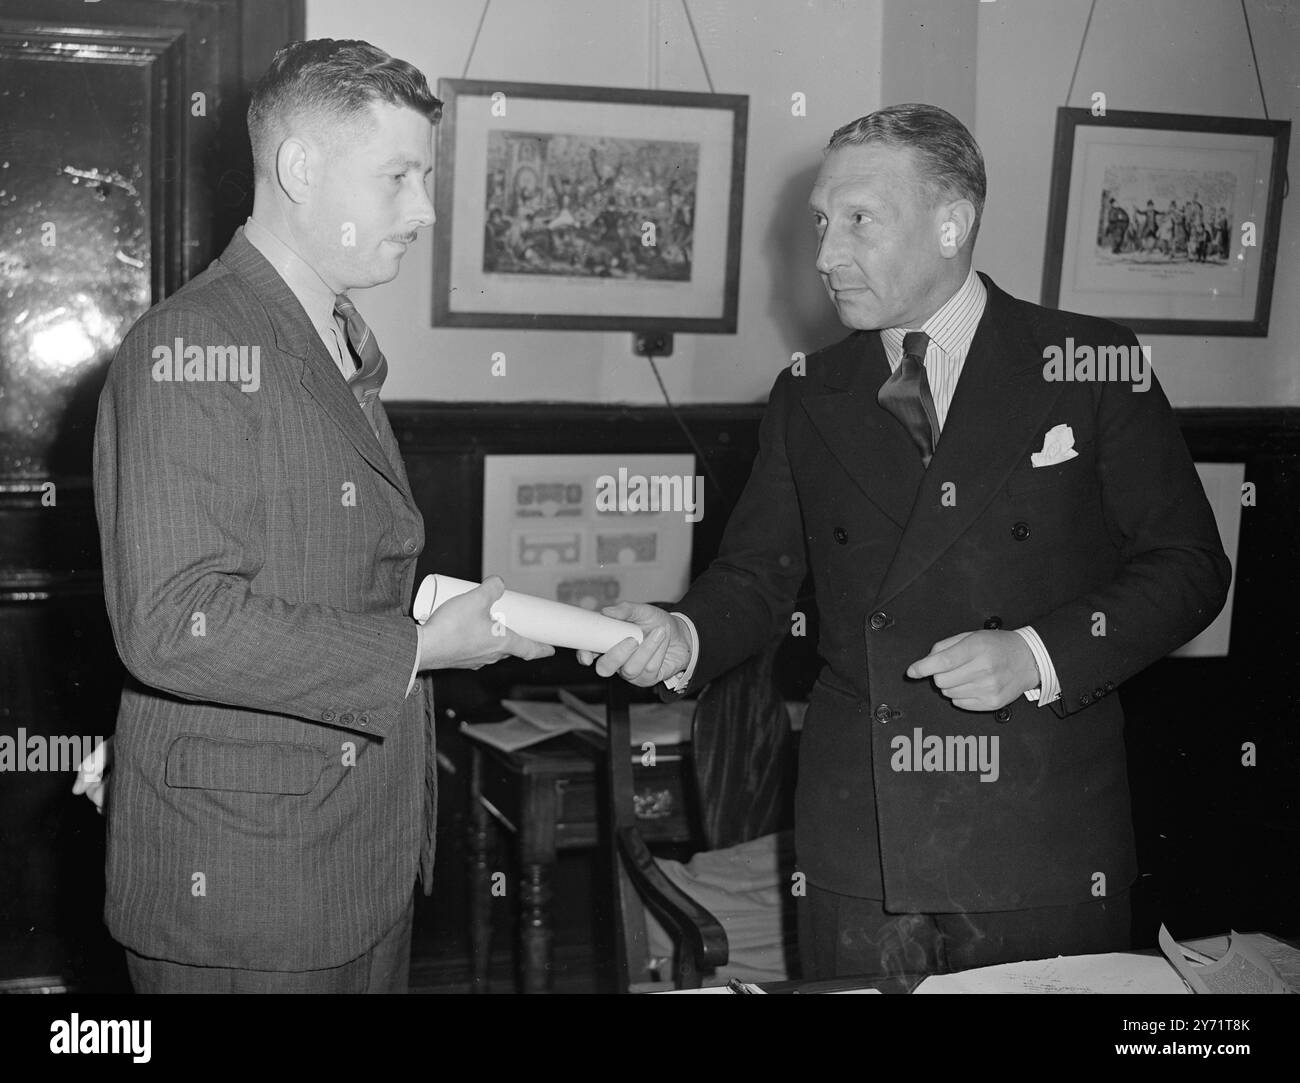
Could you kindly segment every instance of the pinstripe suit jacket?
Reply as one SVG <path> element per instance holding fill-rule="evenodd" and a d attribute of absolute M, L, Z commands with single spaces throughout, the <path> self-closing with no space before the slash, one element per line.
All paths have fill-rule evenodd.
<path fill-rule="evenodd" d="M 141 954 L 190 964 L 272 970 L 306 970 L 340 965 L 371 948 L 402 914 L 418 871 L 428 892 L 436 811 L 431 688 L 425 676 L 405 695 L 418 641 L 408 607 L 425 530 L 382 406 L 377 439 L 295 296 L 240 231 L 215 264 L 133 326 L 116 355 L 100 400 L 95 443 L 95 498 L 104 559 L 105 595 L 116 644 L 129 674 L 118 713 L 114 777 L 108 812 L 106 924 L 120 942 Z M 243 379 L 221 379 L 220 364 L 242 351 Z"/>

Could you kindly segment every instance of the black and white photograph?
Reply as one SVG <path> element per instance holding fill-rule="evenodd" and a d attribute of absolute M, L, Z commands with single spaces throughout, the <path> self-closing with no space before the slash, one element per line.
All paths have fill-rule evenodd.
<path fill-rule="evenodd" d="M 645 1034 L 639 997 L 865 995 L 866 1071 L 952 1070 L 978 1059 L 1040 1073 L 1055 1053 L 1083 1071 L 1207 1062 L 1222 1072 L 1273 1073 L 1290 1050 L 1300 974 L 1300 693 L 1292 676 L 1300 649 L 1300 216 L 1294 196 L 1300 4 L 1273 0 L 0 0 L 0 1064 L 16 1078 L 108 1064 L 271 1072 L 532 1071 L 535 1059 L 623 1052 L 659 1070 L 680 1047 L 658 1019 Z M 793 1053 L 773 1055 L 787 1011 L 727 1030 L 727 1045 L 778 1071 L 843 1028 L 794 999 Z M 723 1025 L 702 1008 L 688 1019 L 717 1042 Z"/>

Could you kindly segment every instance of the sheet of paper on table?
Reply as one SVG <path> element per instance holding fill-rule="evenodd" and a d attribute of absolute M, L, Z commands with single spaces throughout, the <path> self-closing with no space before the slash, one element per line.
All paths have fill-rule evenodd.
<path fill-rule="evenodd" d="M 1285 993 L 1289 989 L 1277 970 L 1256 945 L 1255 938 L 1231 932 L 1227 938 L 1214 938 L 1224 944 L 1224 949 L 1213 954 L 1193 946 L 1180 946 L 1162 923 L 1157 940 L 1170 963 L 1195 993 Z M 1287 949 L 1286 945 L 1273 941 L 1278 948 Z"/>
<path fill-rule="evenodd" d="M 1300 994 L 1300 950 L 1268 934 L 1260 933 L 1233 933 L 1234 938 L 1247 943 L 1269 963 L 1291 992 Z M 1186 942 L 1182 947 L 1198 951 L 1208 957 L 1220 959 L 1228 952 L 1229 937 L 1219 936 Z"/>
<path fill-rule="evenodd" d="M 1178 960 L 1158 955 L 1111 953 L 1012 963 L 926 978 L 913 992 L 918 993 L 1161 993 L 1186 994 L 1193 991 L 1246 992 L 1283 992 L 1289 987 L 1300 992 L 1300 951 L 1264 934 L 1233 934 L 1229 937 L 1206 938 L 1179 947 L 1162 925 L 1159 942 L 1165 952 L 1178 951 Z M 1191 975 L 1186 983 L 1177 968 L 1182 964 Z"/>
<path fill-rule="evenodd" d="M 1178 974 L 1162 956 L 1125 953 L 1106 953 L 1003 964 L 956 973 L 929 976 L 914 990 L 914 994 L 1019 993 L 1053 994 L 1058 993 L 1180 994 L 1188 991 Z"/>
<path fill-rule="evenodd" d="M 632 746 L 640 747 L 646 741 L 659 746 L 671 746 L 689 743 L 695 703 L 685 701 L 668 703 L 630 704 L 629 711 Z M 575 714 L 581 716 L 602 733 L 607 728 L 606 709 L 603 704 L 588 704 L 562 688 L 558 693 L 561 704 Z M 517 714 L 518 701 L 511 701 L 515 706 L 506 705 Z"/>
<path fill-rule="evenodd" d="M 734 995 L 753 994 L 764 994 L 768 991 L 753 983 L 739 983 L 746 987 L 742 989 L 733 988 L 730 984 L 707 985 L 696 989 L 683 989 L 659 990 L 656 992 L 679 994 L 683 993 L 700 994 L 730 994 Z M 832 995 L 855 994 L 880 994 L 880 990 L 875 988 L 844 988 L 840 989 L 829 989 L 824 992 Z M 798 989 L 795 992 L 807 992 L 812 990 Z"/>
<path fill-rule="evenodd" d="M 605 730 L 605 708 L 601 705 L 585 704 L 563 691 L 564 702 L 505 700 L 502 705 L 516 717 L 500 723 L 461 723 L 461 733 L 506 752 L 518 751 L 566 733 L 581 731 L 603 734 Z M 689 742 L 694 704 L 689 702 L 668 704 L 632 704 L 630 710 L 632 747 L 641 748 L 646 741 L 665 748 Z"/>

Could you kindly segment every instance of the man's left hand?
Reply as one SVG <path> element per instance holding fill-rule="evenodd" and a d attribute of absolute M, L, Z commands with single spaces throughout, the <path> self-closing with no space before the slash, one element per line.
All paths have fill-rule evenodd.
<path fill-rule="evenodd" d="M 910 678 L 933 677 L 936 687 L 960 709 L 984 712 L 995 710 L 1009 703 L 1040 684 L 1040 677 L 1032 652 L 1023 638 L 1014 631 L 981 630 L 961 633 L 936 642 L 928 655 L 912 663 L 905 673 Z"/>

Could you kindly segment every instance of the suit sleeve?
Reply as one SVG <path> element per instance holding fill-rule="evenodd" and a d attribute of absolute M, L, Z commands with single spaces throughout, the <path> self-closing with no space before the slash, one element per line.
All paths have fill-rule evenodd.
<path fill-rule="evenodd" d="M 264 564 L 265 519 L 288 511 L 269 507 L 260 481 L 259 431 L 272 423 L 257 395 L 229 382 L 162 382 L 152 378 L 152 349 L 163 342 L 209 343 L 239 341 L 206 316 L 167 308 L 136 325 L 121 346 L 100 399 L 95 445 L 95 500 L 103 551 L 106 601 L 117 647 L 127 669 L 142 683 L 184 699 L 293 716 L 381 736 L 400 719 L 418 634 L 412 621 L 397 615 L 349 611 L 321 604 L 295 604 L 252 591 L 252 582 Z"/>
<path fill-rule="evenodd" d="M 696 689 L 766 646 L 788 620 L 806 572 L 806 549 L 797 491 L 790 466 L 787 444 L 788 415 L 798 402 L 791 383 L 796 378 L 787 369 L 777 378 L 760 426 L 758 452 L 751 474 L 727 525 L 717 557 L 674 609 L 690 617 L 699 635 L 699 655 L 690 686 Z"/>
<path fill-rule="evenodd" d="M 1107 691 L 1193 638 L 1216 617 L 1226 599 L 1231 572 L 1211 509 L 1169 403 L 1153 374 L 1148 391 L 1135 391 L 1132 384 L 1117 381 L 1096 383 L 1097 465 L 1105 526 L 1121 553 L 1122 566 L 1112 580 L 1031 622 L 1048 650 L 1059 677 L 1062 697 L 1050 707 L 1062 717 L 1088 706 L 1099 688 Z M 1124 344 L 1136 347 L 1137 339 L 1128 332 Z"/>

